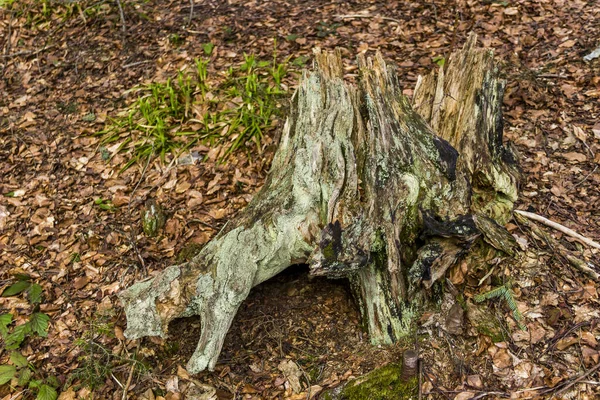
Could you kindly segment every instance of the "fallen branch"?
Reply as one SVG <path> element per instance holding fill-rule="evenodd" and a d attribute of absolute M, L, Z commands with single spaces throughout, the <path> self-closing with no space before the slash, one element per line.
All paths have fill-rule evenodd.
<path fill-rule="evenodd" d="M 563 393 L 565 392 L 573 386 L 581 381 L 593 373 L 600 368 L 600 363 L 599 363 L 581 375 L 577 378 L 573 380 L 568 384 L 555 393 L 558 396 Z"/>
<path fill-rule="evenodd" d="M 134 62 L 131 63 L 122 65 L 123 70 L 124 69 L 135 66 L 139 65 L 153 62 L 155 60 L 146 60 L 142 61 Z"/>
<path fill-rule="evenodd" d="M 558 242 L 558 241 L 549 234 L 539 228 L 537 224 L 530 224 L 528 220 L 523 216 L 518 216 L 517 220 L 530 228 L 534 234 L 544 239 L 547 245 L 553 249 L 553 251 L 560 253 L 569 263 L 569 264 L 590 277 L 596 281 L 600 281 L 600 274 L 594 269 L 592 264 L 580 259 L 572 254 L 573 253 Z"/>
<path fill-rule="evenodd" d="M 35 55 L 57 46 L 53 45 L 50 45 L 37 50 L 21 51 L 15 53 L 2 55 L 3 58 L 12 58 L 14 57 L 27 55 L 28 56 Z"/>
<path fill-rule="evenodd" d="M 540 222 L 559 231 L 580 241 L 590 246 L 595 248 L 600 249 L 600 244 L 560 224 L 539 215 L 532 213 L 520 210 L 514 210 L 514 213 L 521 215 L 535 221 Z"/>

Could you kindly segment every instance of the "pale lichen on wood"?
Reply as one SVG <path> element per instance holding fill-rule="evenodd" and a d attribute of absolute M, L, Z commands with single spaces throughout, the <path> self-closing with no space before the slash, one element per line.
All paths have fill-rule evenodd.
<path fill-rule="evenodd" d="M 479 240 L 506 252 L 512 251 L 511 237 L 500 226 L 509 218 L 517 192 L 517 171 L 511 151 L 502 144 L 501 104 L 503 84 L 498 78 L 490 51 L 476 49 L 473 36 L 464 48 L 451 58 L 446 71 L 421 80 L 416 92 L 414 106 L 402 95 L 396 73 L 378 53 L 374 59 L 359 57 L 360 85 L 345 83 L 340 53 L 315 52 L 315 71 L 304 73 L 292 105 L 267 182 L 250 204 L 189 262 L 169 268 L 150 281 L 138 283 L 121 294 L 128 320 L 127 337 L 136 338 L 148 335 L 166 336 L 170 320 L 191 315 L 201 316 L 201 337 L 187 368 L 192 372 L 213 368 L 234 315 L 252 287 L 273 276 L 294 263 L 309 263 L 311 274 L 349 279 L 373 343 L 392 343 L 409 332 L 430 287 Z"/>

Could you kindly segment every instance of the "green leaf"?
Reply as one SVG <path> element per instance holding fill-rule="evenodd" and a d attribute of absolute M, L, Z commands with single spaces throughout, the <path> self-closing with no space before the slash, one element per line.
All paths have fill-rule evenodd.
<path fill-rule="evenodd" d="M 207 43 L 202 45 L 203 50 L 206 55 L 209 56 L 212 54 L 214 48 L 214 44 L 210 43 Z"/>
<path fill-rule="evenodd" d="M 16 367 L 11 365 L 0 365 L 0 385 L 3 385 L 8 382 L 15 376 L 16 372 Z"/>
<path fill-rule="evenodd" d="M 12 314 L 6 313 L 8 314 L 1 314 L 0 317 L 0 336 L 5 337 L 8 333 L 8 328 L 7 330 L 8 325 L 10 325 L 12 321 Z"/>
<path fill-rule="evenodd" d="M 17 352 L 12 352 L 10 356 L 10 359 L 11 363 L 18 367 L 24 367 L 28 365 L 28 363 L 27 358 L 22 355 L 21 353 Z"/>
<path fill-rule="evenodd" d="M 31 326 L 30 321 L 26 323 L 18 326 L 14 328 L 13 332 L 7 335 L 5 339 L 5 348 L 8 350 L 14 350 L 18 348 L 24 340 L 27 335 L 31 332 Z"/>
<path fill-rule="evenodd" d="M 43 289 L 42 288 L 39 284 L 34 284 L 29 288 L 28 293 L 29 302 L 32 304 L 37 304 L 41 302 Z"/>
<path fill-rule="evenodd" d="M 438 65 L 438 66 L 442 67 L 444 66 L 446 61 L 445 57 L 441 56 L 437 56 L 432 58 L 432 61 Z"/>
<path fill-rule="evenodd" d="M 35 380 L 33 380 L 30 381 L 28 386 L 30 390 L 31 389 L 38 389 L 42 385 L 42 381 L 33 379 Z"/>
<path fill-rule="evenodd" d="M 46 377 L 46 384 L 47 384 L 52 387 L 57 388 L 61 386 L 61 382 L 60 381 L 57 377 L 53 375 L 50 375 Z"/>
<path fill-rule="evenodd" d="M 35 332 L 40 336 L 45 337 L 47 336 L 48 328 L 48 323 L 50 319 L 48 315 L 41 313 L 33 313 L 30 317 L 29 322 L 31 325 L 31 329 Z"/>
<path fill-rule="evenodd" d="M 44 384 L 42 384 L 39 389 L 36 399 L 37 400 L 55 400 L 57 399 L 58 395 L 55 389 L 48 385 Z"/>
<path fill-rule="evenodd" d="M 22 292 L 30 287 L 30 282 L 26 281 L 18 281 L 4 290 L 2 294 L 2 297 L 8 297 L 16 295 Z"/>
<path fill-rule="evenodd" d="M 114 209 L 113 205 L 110 203 L 103 203 L 98 205 L 100 209 L 108 211 L 113 211 Z"/>
<path fill-rule="evenodd" d="M 30 380 L 32 375 L 32 371 L 28 368 L 23 368 L 20 372 L 18 380 L 18 386 L 24 387 L 28 384 Z"/>

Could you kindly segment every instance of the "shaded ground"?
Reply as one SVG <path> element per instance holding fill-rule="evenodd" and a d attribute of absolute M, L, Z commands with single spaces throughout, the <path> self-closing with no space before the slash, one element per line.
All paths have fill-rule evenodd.
<path fill-rule="evenodd" d="M 190 2 L 123 1 L 127 33 L 123 33 L 116 3 L 79 1 L 79 9 L 57 1 L 0 2 L 0 94 L 0 268 L 3 287 L 12 284 L 14 273 L 26 273 L 45 290 L 40 310 L 52 317 L 47 338 L 31 338 L 20 348 L 41 379 L 57 376 L 68 398 L 88 396 L 91 390 L 82 386 L 82 367 L 97 375 L 97 363 L 115 365 L 94 390 L 94 398 L 121 398 L 124 385 L 132 398 L 155 395 L 177 398 L 193 383 L 214 385 L 220 398 L 306 398 L 309 385 L 314 393 L 399 358 L 403 346 L 372 348 L 359 328 L 357 312 L 341 282 L 309 281 L 302 269 L 287 272 L 254 290 L 235 320 L 216 371 L 191 377 L 180 368 L 194 349 L 197 320 L 178 321 L 172 327 L 173 339 L 126 342 L 121 334 L 125 324 L 116 294 L 129 285 L 171 264 L 187 243 L 204 243 L 261 187 L 275 146 L 267 137 L 260 153 L 239 151 L 226 164 L 216 164 L 217 151 L 198 144 L 193 150 L 206 156 L 204 162 L 171 168 L 157 160 L 117 173 L 129 156 L 124 153 L 104 162 L 95 133 L 132 98 L 124 91 L 144 82 L 165 80 L 203 54 L 202 43 L 214 43 L 211 66 L 215 71 L 242 62 L 244 52 L 271 57 L 275 41 L 279 57 L 302 61 L 314 46 L 330 49 L 341 45 L 348 60 L 347 79 L 353 79 L 352 57 L 358 52 L 379 50 L 396 65 L 408 96 L 418 76 L 438 67 L 435 61 L 461 46 L 469 31 L 478 32 L 482 44 L 494 48 L 509 82 L 505 99 L 505 134 L 518 148 L 525 176 L 519 208 L 532 210 L 599 242 L 600 61 L 583 62 L 582 57 L 600 45 L 600 9 L 596 1 L 487 2 L 483 1 L 356 2 L 208 1 L 197 2 L 189 25 Z M 542 228 L 555 242 L 533 234 L 521 220 L 508 225 L 523 246 L 542 253 L 521 263 L 497 265 L 489 278 L 486 270 L 473 270 L 466 276 L 455 270 L 450 278 L 467 299 L 510 279 L 528 331 L 520 331 L 502 302 L 486 303 L 504 327 L 504 335 L 497 344 L 467 323 L 463 337 L 445 333 L 435 316 L 424 319 L 419 344 L 424 367 L 423 392 L 438 398 L 467 398 L 487 394 L 492 397 L 576 396 L 593 398 L 599 375 L 593 369 L 600 360 L 597 322 L 600 317 L 596 283 L 569 265 L 560 246 L 598 265 L 598 254 L 555 231 Z M 141 233 L 140 213 L 147 198 L 156 198 L 169 214 L 162 235 L 150 239 Z M 301 367 L 303 392 L 295 395 L 278 365 L 287 358 Z M 20 324 L 34 309 L 20 297 L 0 298 L 0 308 L 17 316 Z M 0 393 L 8 397 L 23 390 L 3 386 Z M 111 200 L 115 211 L 100 208 L 97 200 Z M 129 360 L 134 358 L 151 367 L 145 370 Z M 2 363 L 9 357 L 2 349 Z M 97 328 L 107 322 L 108 331 Z"/>

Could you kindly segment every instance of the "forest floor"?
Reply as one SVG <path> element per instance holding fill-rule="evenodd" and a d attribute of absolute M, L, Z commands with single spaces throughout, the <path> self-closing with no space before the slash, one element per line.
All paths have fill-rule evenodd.
<path fill-rule="evenodd" d="M 223 133 L 191 144 L 182 154 L 170 153 L 174 130 L 166 132 L 166 141 L 151 143 L 150 151 L 166 148 L 164 159 L 149 158 L 131 143 L 118 151 L 129 132 L 117 132 L 113 142 L 102 143 L 103 136 L 95 135 L 137 100 L 135 87 L 178 77 L 178 70 L 195 68 L 195 59 L 208 59 L 207 72 L 224 80 L 224 71 L 247 63 L 246 53 L 270 62 L 276 49 L 277 62 L 291 69 L 279 87 L 290 96 L 303 66 L 310 66 L 313 47 L 345 49 L 347 80 L 355 79 L 354 55 L 378 50 L 396 67 L 406 95 L 410 97 L 418 76 L 434 70 L 475 31 L 482 46 L 493 48 L 508 85 L 504 101 L 505 135 L 520 152 L 523 177 L 518 208 L 546 217 L 600 242 L 600 58 L 585 62 L 582 58 L 600 45 L 600 8 L 596 0 L 480 1 L 294 1 L 218 0 L 190 1 L 122 0 L 124 27 L 117 1 L 0 0 L 0 290 L 0 315 L 1 340 L 0 363 L 0 398 L 63 398 L 201 398 L 198 391 L 212 392 L 220 399 L 309 398 L 387 363 L 398 362 L 410 342 L 388 347 L 372 347 L 360 328 L 359 315 L 344 282 L 308 278 L 306 267 L 296 266 L 254 289 L 234 320 L 215 371 L 190 376 L 184 368 L 198 337 L 199 323 L 195 318 L 173 322 L 168 339 L 125 340 L 126 321 L 116 294 L 125 288 L 185 258 L 190 249 L 207 242 L 260 189 L 272 158 L 281 121 L 269 116 L 262 140 L 244 143 L 221 163 L 221 156 L 240 135 L 227 135 L 227 126 L 215 124 Z M 519 329 L 506 302 L 486 301 L 490 316 L 501 326 L 499 338 L 464 321 L 462 336 L 447 333 L 435 314 L 425 314 L 417 337 L 422 364 L 422 398 L 598 398 L 600 379 L 600 304 L 594 271 L 600 274 L 598 252 L 555 230 L 517 218 L 507 226 L 524 250 L 521 260 L 496 265 L 490 274 L 480 269 L 455 270 L 449 278 L 466 299 L 509 281 L 526 330 Z M 148 198 L 159 203 L 168 219 L 156 237 L 144 234 L 140 219 Z M 583 259 L 592 270 L 588 275 L 573 267 L 568 257 Z M 137 153 L 139 160 L 120 172 Z M 289 373 L 289 359 L 300 376 Z"/>

